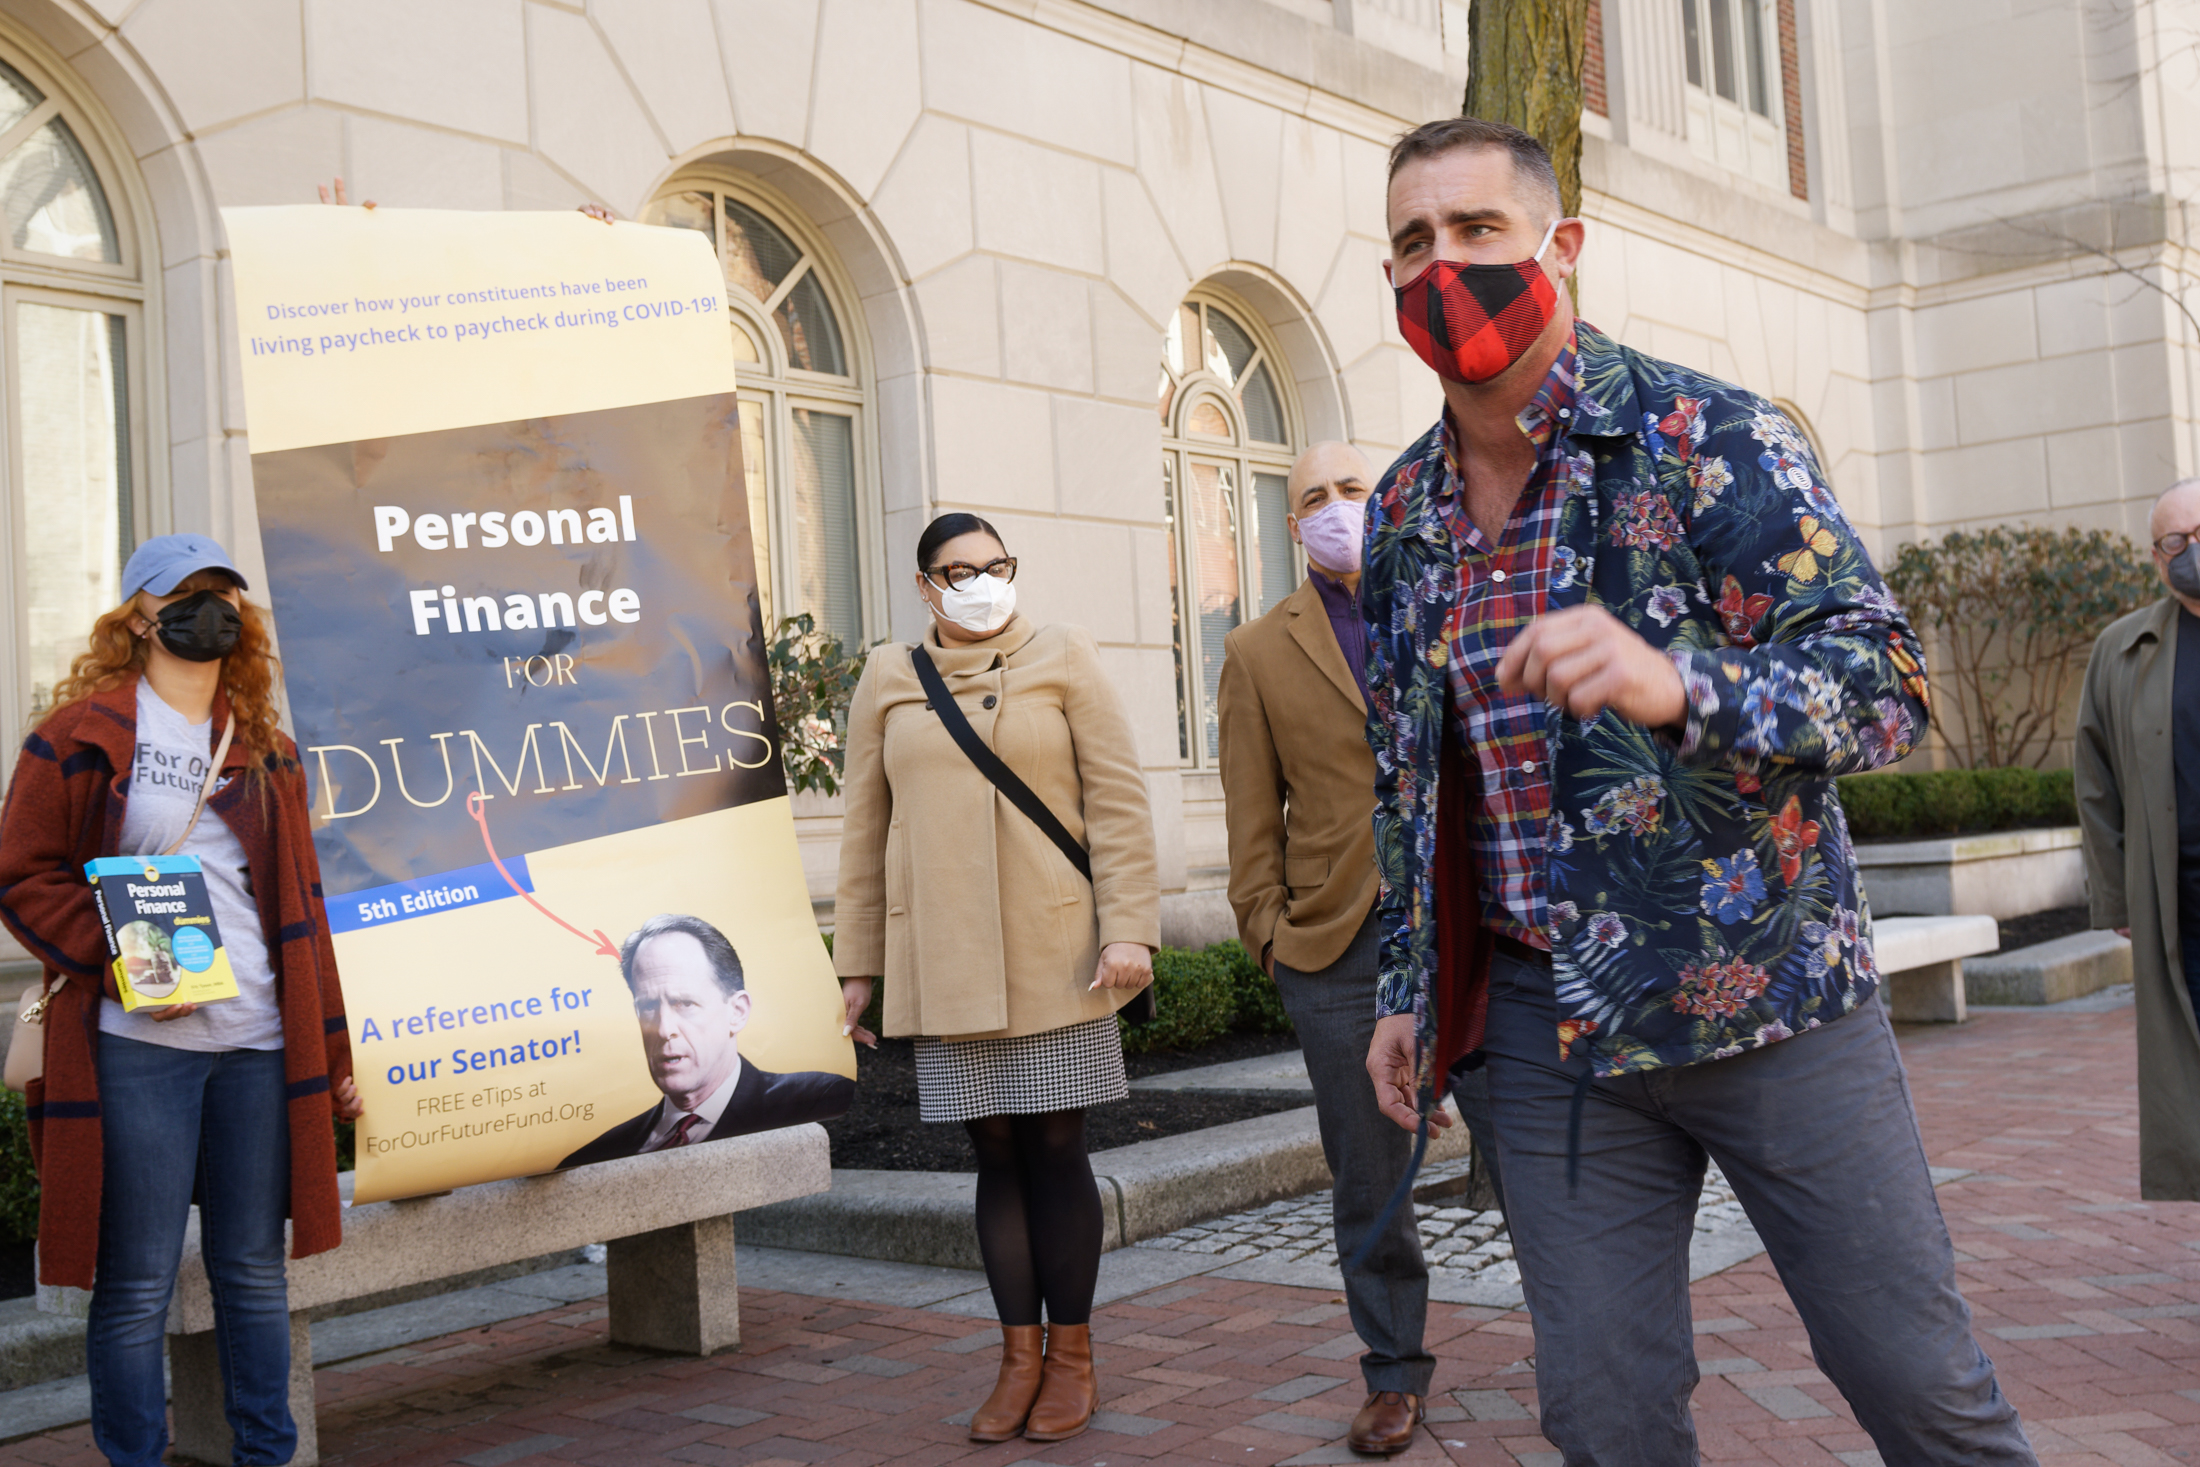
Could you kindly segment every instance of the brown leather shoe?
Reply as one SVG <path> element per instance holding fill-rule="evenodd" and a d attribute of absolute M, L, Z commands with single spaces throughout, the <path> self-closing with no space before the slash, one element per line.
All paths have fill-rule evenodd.
<path fill-rule="evenodd" d="M 1015 1438 L 1022 1430 L 1040 1391 L 1042 1376 L 1042 1326 L 1004 1326 L 1002 1359 L 995 1389 L 973 1415 L 968 1429 L 971 1441 L 993 1444 Z"/>
<path fill-rule="evenodd" d="M 1347 1440 L 1352 1451 L 1368 1455 L 1389 1456 L 1402 1452 L 1410 1446 L 1425 1413 L 1423 1397 L 1399 1392 L 1372 1392 L 1352 1423 Z"/>
<path fill-rule="evenodd" d="M 1038 1399 L 1031 1410 L 1022 1435 L 1030 1442 L 1053 1442 L 1067 1439 L 1085 1431 L 1097 1407 L 1098 1396 L 1089 1325 L 1049 1325 L 1047 1332 L 1043 1379 Z"/>

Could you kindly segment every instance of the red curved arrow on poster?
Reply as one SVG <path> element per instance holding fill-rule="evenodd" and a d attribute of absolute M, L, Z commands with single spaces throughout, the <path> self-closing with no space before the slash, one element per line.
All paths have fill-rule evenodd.
<path fill-rule="evenodd" d="M 614 958 L 619 957 L 619 949 L 600 929 L 591 934 L 576 927 L 551 912 L 513 879 L 494 850 L 489 834 L 482 793 L 475 791 L 467 797 L 467 810 L 481 830 L 483 841 L 491 861 L 513 890 L 544 916 L 575 936 L 593 945 L 597 953 Z"/>

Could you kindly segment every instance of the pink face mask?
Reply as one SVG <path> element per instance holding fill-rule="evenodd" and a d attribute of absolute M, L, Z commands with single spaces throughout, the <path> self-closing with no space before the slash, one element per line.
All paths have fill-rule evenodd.
<path fill-rule="evenodd" d="M 1340 575 L 1358 571 L 1361 565 L 1367 501 L 1346 499 L 1333 502 L 1316 513 L 1297 522 L 1301 542 L 1311 560 L 1321 568 Z"/>

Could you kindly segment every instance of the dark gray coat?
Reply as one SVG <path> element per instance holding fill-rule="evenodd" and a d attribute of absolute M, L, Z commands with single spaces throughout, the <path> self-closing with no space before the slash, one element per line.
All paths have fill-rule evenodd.
<path fill-rule="evenodd" d="M 2176 601 L 2167 597 L 2110 625 L 2095 642 L 2084 686 L 2075 752 L 2076 789 L 2084 839 L 2093 926 L 2129 929 L 2133 947 L 2140 1101 L 2141 1197 L 2152 1200 L 2200 1200 L 2200 1030 L 2184 980 L 2178 925 L 2178 830 L 2171 722 L 2178 622 Z"/>

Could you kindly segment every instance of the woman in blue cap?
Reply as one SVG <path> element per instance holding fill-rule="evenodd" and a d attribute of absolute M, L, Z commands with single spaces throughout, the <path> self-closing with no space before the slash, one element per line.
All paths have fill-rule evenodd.
<path fill-rule="evenodd" d="M 25 741 L 0 820 L 0 920 L 42 963 L 43 1072 L 27 1092 L 41 1182 L 40 1279 L 93 1290 L 87 1344 L 95 1444 L 115 1465 L 154 1467 L 167 1447 L 162 1337 L 194 1193 L 201 1204 L 201 1245 L 211 1285 L 235 1463 L 287 1463 L 298 1437 L 289 1408 L 291 1335 L 283 1254 L 286 1215 L 296 1257 L 337 1246 L 341 1230 L 331 1118 L 361 1113 L 310 829 L 308 790 L 293 742 L 278 729 L 275 661 L 266 613 L 242 598 L 246 583 L 218 542 L 180 533 L 145 541 L 124 567 L 122 603 L 99 618 L 48 712 Z M 239 993 L 221 1001 L 123 1011 L 84 863 L 95 857 L 173 852 L 198 857 Z"/>

